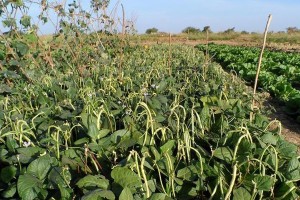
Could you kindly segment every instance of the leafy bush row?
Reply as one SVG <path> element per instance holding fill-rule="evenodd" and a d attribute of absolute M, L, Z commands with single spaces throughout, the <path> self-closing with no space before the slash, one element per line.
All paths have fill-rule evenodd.
<path fill-rule="evenodd" d="M 38 54 L 33 65 L 29 61 L 34 52 L 21 45 L 11 48 L 14 53 L 23 52 L 17 60 L 26 62 L 21 71 L 14 70 L 8 61 L 13 58 L 7 53 L 2 61 L 1 74 L 6 77 L 2 81 L 3 89 L 0 95 L 0 190 L 2 198 L 43 199 L 175 199 L 205 199 L 209 198 L 240 199 L 270 198 L 295 199 L 299 197 L 300 164 L 297 155 L 297 147 L 283 140 L 280 134 L 280 125 L 273 131 L 269 128 L 274 122 L 270 122 L 260 113 L 255 113 L 255 119 L 251 124 L 249 120 L 251 95 L 245 93 L 246 89 L 244 85 L 223 72 L 221 68 L 214 64 L 203 64 L 204 57 L 201 52 L 191 47 L 179 46 L 156 46 L 144 48 L 140 46 L 121 48 L 114 39 L 95 51 L 93 44 L 89 43 L 92 39 L 87 35 L 85 45 L 81 45 L 82 56 L 75 59 L 67 46 L 51 47 L 53 67 Z M 79 67 L 85 63 L 85 67 Z"/>
<path fill-rule="evenodd" d="M 299 79 L 300 81 L 300 56 L 295 53 L 278 52 L 266 51 L 264 53 L 262 64 L 262 69 L 259 76 L 259 86 L 270 92 L 278 99 L 285 103 L 288 113 L 295 116 L 300 120 L 299 116 L 300 112 L 300 93 L 299 88 L 300 84 Z M 258 59 L 260 52 L 258 48 L 243 47 L 209 44 L 209 54 L 214 57 L 215 60 L 227 68 L 236 72 L 243 78 L 248 81 L 253 82 L 256 75 Z M 203 51 L 206 51 L 206 46 L 202 45 L 196 46 Z"/>

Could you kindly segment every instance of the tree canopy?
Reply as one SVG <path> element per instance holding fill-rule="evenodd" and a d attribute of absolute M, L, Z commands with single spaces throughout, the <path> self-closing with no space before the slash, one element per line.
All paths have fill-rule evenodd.
<path fill-rule="evenodd" d="M 201 32 L 201 30 L 197 28 L 189 26 L 190 27 L 186 27 L 186 28 L 182 30 L 182 33 L 186 33 L 190 34 L 199 33 Z"/>
<path fill-rule="evenodd" d="M 159 32 L 158 31 L 158 29 L 154 27 L 152 28 L 147 29 L 145 33 L 147 34 L 151 34 Z"/>

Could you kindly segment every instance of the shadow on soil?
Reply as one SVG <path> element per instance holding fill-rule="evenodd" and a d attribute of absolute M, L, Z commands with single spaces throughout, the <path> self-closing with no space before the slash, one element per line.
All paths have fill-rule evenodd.
<path fill-rule="evenodd" d="M 272 113 L 268 116 L 273 120 L 276 119 L 280 121 L 282 125 L 282 134 L 285 138 L 288 141 L 298 146 L 298 151 L 300 155 L 300 123 L 296 121 L 297 120 L 290 116 L 284 111 L 284 106 L 282 105 L 276 100 L 271 97 L 269 97 L 267 101 L 264 102 L 264 106 L 266 106 L 266 108 L 271 109 Z"/>

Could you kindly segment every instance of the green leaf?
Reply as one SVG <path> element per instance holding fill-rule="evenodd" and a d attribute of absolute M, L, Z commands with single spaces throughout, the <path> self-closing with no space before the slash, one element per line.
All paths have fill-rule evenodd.
<path fill-rule="evenodd" d="M 97 176 L 88 175 L 78 181 L 76 184 L 79 188 L 93 187 L 97 187 L 103 189 L 108 189 L 109 185 L 109 181 L 103 177 Z"/>
<path fill-rule="evenodd" d="M 8 151 L 5 149 L 0 148 L 0 161 L 4 160 L 5 159 L 7 154 L 8 154 Z"/>
<path fill-rule="evenodd" d="M 98 139 L 105 137 L 109 132 L 110 134 L 110 130 L 108 129 L 103 129 L 101 130 L 100 130 L 98 135 Z"/>
<path fill-rule="evenodd" d="M 237 153 L 237 159 L 239 162 L 243 162 L 247 160 L 249 155 L 250 155 L 252 147 L 251 149 L 251 143 L 247 140 L 243 139 L 239 145 Z"/>
<path fill-rule="evenodd" d="M 28 34 L 24 35 L 24 38 L 26 38 L 26 40 L 32 43 L 37 42 L 38 41 L 38 37 L 33 33 Z"/>
<path fill-rule="evenodd" d="M 1 50 L 0 51 L 0 59 L 2 62 L 5 58 L 5 52 Z"/>
<path fill-rule="evenodd" d="M 292 158 L 293 156 L 297 155 L 297 146 L 282 139 L 277 142 L 277 144 L 278 150 L 281 155 L 288 158 Z"/>
<path fill-rule="evenodd" d="M 155 161 L 157 161 L 161 159 L 161 156 L 157 149 L 153 146 L 150 147 L 151 153 L 153 153 L 154 157 L 155 157 Z"/>
<path fill-rule="evenodd" d="M 88 133 L 87 134 L 94 140 L 96 140 L 99 132 L 96 124 L 94 123 L 90 123 L 88 129 Z"/>
<path fill-rule="evenodd" d="M 26 43 L 18 41 L 19 42 L 15 42 L 13 45 L 17 52 L 20 57 L 21 57 L 27 54 L 29 50 L 29 47 Z"/>
<path fill-rule="evenodd" d="M 80 139 L 79 139 L 74 142 L 74 144 L 80 146 L 78 145 L 88 144 L 89 142 L 89 138 L 85 137 L 84 137 Z"/>
<path fill-rule="evenodd" d="M 241 187 L 240 188 L 233 190 L 233 200 L 251 200 L 251 195 L 245 188 Z"/>
<path fill-rule="evenodd" d="M 87 113 L 83 112 L 80 114 L 80 116 L 82 120 L 83 125 L 84 125 L 87 129 L 89 124 L 88 123 L 89 115 Z"/>
<path fill-rule="evenodd" d="M 6 190 L 2 191 L 2 192 L 1 196 L 6 199 L 13 198 L 11 197 L 15 196 L 17 189 L 15 182 L 14 184 L 10 185 Z"/>
<path fill-rule="evenodd" d="M 119 200 L 133 200 L 133 198 L 134 200 L 133 195 L 131 191 L 128 187 L 125 187 L 122 191 L 119 197 Z"/>
<path fill-rule="evenodd" d="M 155 97 L 155 96 L 151 98 L 149 102 L 150 103 L 151 101 L 151 107 L 155 109 L 161 109 L 161 104 L 159 100 Z"/>
<path fill-rule="evenodd" d="M 31 17 L 27 15 L 23 15 L 21 19 L 20 20 L 20 24 L 26 28 L 30 26 L 31 24 Z"/>
<path fill-rule="evenodd" d="M 57 189 L 61 186 L 63 187 L 67 187 L 70 184 L 71 180 L 71 173 L 66 169 L 61 168 L 63 167 L 53 167 L 49 173 L 48 177 L 49 185 L 54 188 Z"/>
<path fill-rule="evenodd" d="M 19 162 L 26 164 L 33 160 L 32 159 L 37 157 L 37 155 L 42 154 L 45 150 L 39 147 L 29 147 L 25 148 L 19 148 L 17 149 L 18 155 L 18 159 L 17 156 L 12 157 L 12 160 L 15 162 Z"/>
<path fill-rule="evenodd" d="M 1 180 L 6 183 L 8 183 L 15 177 L 17 170 L 17 168 L 13 166 L 6 166 L 8 167 L 4 167 L 1 171 Z"/>
<path fill-rule="evenodd" d="M 157 114 L 159 115 L 155 116 L 155 118 L 154 118 L 156 122 L 160 123 L 166 120 L 166 119 L 163 115 Z"/>
<path fill-rule="evenodd" d="M 161 95 L 157 95 L 158 100 L 163 104 L 167 104 L 168 100 L 169 99 L 165 96 Z"/>
<path fill-rule="evenodd" d="M 134 139 L 130 137 L 126 136 L 124 137 L 122 137 L 121 141 L 118 143 L 117 148 L 128 149 L 128 148 L 133 146 L 137 144 L 137 141 Z"/>
<path fill-rule="evenodd" d="M 40 180 L 31 174 L 27 173 L 28 174 L 22 175 L 20 176 L 17 183 L 17 187 L 18 193 L 21 198 L 25 200 L 33 200 L 37 198 L 39 193 L 40 193 L 42 188 L 42 184 L 41 180 Z"/>
<path fill-rule="evenodd" d="M 151 195 L 150 200 L 165 200 L 167 197 L 167 195 L 163 193 L 155 193 Z"/>
<path fill-rule="evenodd" d="M 71 188 L 67 188 L 66 186 L 58 185 L 59 190 L 61 195 L 61 199 L 67 200 L 68 199 L 72 199 L 71 197 L 75 195 L 72 195 L 73 191 Z"/>
<path fill-rule="evenodd" d="M 193 165 L 186 167 L 182 169 L 178 170 L 177 175 L 178 178 L 181 178 L 185 180 L 192 181 L 197 177 L 197 170 L 195 166 Z"/>
<path fill-rule="evenodd" d="M 141 180 L 138 175 L 129 169 L 125 167 L 116 167 L 112 170 L 111 175 L 115 182 L 124 188 L 127 187 L 132 191 L 130 192 L 135 192 L 136 190 L 136 188 L 138 188 L 142 187 L 142 183 Z"/>
<path fill-rule="evenodd" d="M 170 150 L 175 146 L 175 140 L 170 140 L 162 146 L 161 145 L 160 149 L 162 153 L 166 153 Z"/>
<path fill-rule="evenodd" d="M 128 136 L 130 135 L 130 131 L 125 129 L 123 129 L 121 130 L 115 131 L 111 136 L 111 141 L 115 143 L 119 143 L 120 142 L 122 137 L 124 136 Z"/>
<path fill-rule="evenodd" d="M 266 160 L 266 164 L 267 162 L 273 170 L 275 169 L 276 165 L 276 160 L 278 159 L 274 152 L 269 152 L 269 153 L 266 157 L 265 162 Z"/>
<path fill-rule="evenodd" d="M 5 84 L 0 84 L 0 94 L 6 94 L 4 93 L 8 94 L 12 92 L 11 88 Z"/>
<path fill-rule="evenodd" d="M 290 200 L 294 200 L 298 199 L 299 195 L 295 195 L 297 196 L 293 198 L 294 195 L 293 192 L 291 192 L 294 187 L 294 183 L 290 182 L 285 182 L 287 183 L 282 183 L 278 185 L 274 191 L 275 195 L 275 199 Z"/>
<path fill-rule="evenodd" d="M 115 198 L 115 196 L 113 192 L 109 190 L 105 190 L 98 189 L 94 190 L 90 192 L 89 192 L 82 197 L 81 200 L 94 200 L 101 199 L 105 198 L 103 199 L 114 200 Z"/>
<path fill-rule="evenodd" d="M 264 134 L 261 138 L 261 140 L 265 143 L 269 144 L 276 145 L 276 144 L 278 140 L 278 136 L 275 136 L 271 133 L 268 133 Z"/>
<path fill-rule="evenodd" d="M 267 175 L 263 176 L 261 175 L 257 175 L 256 177 L 255 175 L 254 182 L 256 183 L 256 187 L 258 190 L 269 191 L 270 191 L 273 186 L 275 182 L 275 178 L 272 177 Z"/>
<path fill-rule="evenodd" d="M 164 80 L 160 82 L 158 86 L 157 90 L 160 94 L 160 92 L 164 92 L 166 88 L 168 85 L 168 83 Z"/>
<path fill-rule="evenodd" d="M 290 180 L 300 180 L 300 163 L 297 157 L 293 157 L 288 163 L 287 169 L 286 172 L 286 177 Z"/>
<path fill-rule="evenodd" d="M 156 190 L 156 183 L 155 179 L 151 179 L 153 180 L 149 180 L 147 181 L 148 185 L 148 189 L 149 188 L 151 192 L 155 192 Z M 145 183 L 143 184 L 144 190 L 146 190 L 146 184 Z"/>
<path fill-rule="evenodd" d="M 68 110 L 63 110 L 61 114 L 62 115 L 59 115 L 60 118 L 64 120 L 70 119 L 70 118 L 74 117 L 72 113 Z"/>
<path fill-rule="evenodd" d="M 24 4 L 23 0 L 13 0 L 15 1 L 11 1 L 11 3 L 18 7 L 20 7 L 24 5 Z"/>
<path fill-rule="evenodd" d="M 9 134 L 6 138 L 6 145 L 8 149 L 10 152 L 14 152 L 15 150 L 15 149 L 19 147 L 16 140 L 10 135 Z"/>
<path fill-rule="evenodd" d="M 0 73 L 0 75 L 6 78 L 13 79 L 19 79 L 20 78 L 20 74 L 19 76 L 15 71 L 9 70 L 5 71 L 4 71 Z M 16 60 L 11 60 L 17 62 L 18 63 Z"/>
<path fill-rule="evenodd" d="M 231 149 L 228 147 L 221 147 L 217 148 L 214 152 L 213 155 L 214 156 L 218 158 L 227 162 L 231 162 L 233 157 L 233 153 Z"/>
<path fill-rule="evenodd" d="M 16 27 L 16 19 L 15 19 L 11 17 L 7 17 L 6 19 L 2 21 L 3 26 L 6 27 Z"/>
<path fill-rule="evenodd" d="M 49 155 L 47 153 L 47 155 L 39 157 L 39 158 L 30 163 L 27 169 L 27 172 L 32 174 L 34 175 L 41 180 L 42 180 L 46 177 L 48 172 L 51 167 L 51 159 Z"/>

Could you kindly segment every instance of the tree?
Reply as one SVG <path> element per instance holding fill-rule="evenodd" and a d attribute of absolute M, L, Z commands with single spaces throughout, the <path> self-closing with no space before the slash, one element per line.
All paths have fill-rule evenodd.
<path fill-rule="evenodd" d="M 192 34 L 199 33 L 201 32 L 200 29 L 198 29 L 194 27 L 188 27 L 184 29 L 183 28 L 182 33 Z"/>
<path fill-rule="evenodd" d="M 245 31 L 241 31 L 241 34 L 249 34 L 249 32 L 244 30 Z"/>
<path fill-rule="evenodd" d="M 148 34 L 153 34 L 158 32 L 158 29 L 153 27 L 154 28 L 151 28 L 147 29 L 145 33 Z"/>
<path fill-rule="evenodd" d="M 286 28 L 288 34 L 297 33 L 295 32 L 300 32 L 300 30 L 296 27 L 290 27 Z"/>
<path fill-rule="evenodd" d="M 224 31 L 224 33 L 234 33 L 235 31 L 235 27 L 231 28 L 230 28 Z"/>
<path fill-rule="evenodd" d="M 201 31 L 204 33 L 209 32 L 207 33 L 212 33 L 212 31 L 210 27 L 211 26 L 204 26 L 203 30 Z"/>

